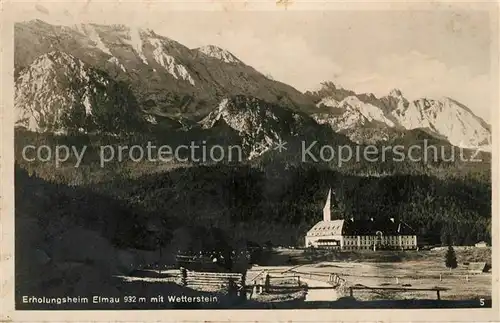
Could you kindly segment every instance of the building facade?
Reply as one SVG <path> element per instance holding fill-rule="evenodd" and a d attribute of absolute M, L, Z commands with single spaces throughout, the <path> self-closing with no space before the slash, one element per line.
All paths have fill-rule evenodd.
<path fill-rule="evenodd" d="M 489 246 L 488 245 L 485 241 L 481 241 L 477 243 L 476 242 L 475 247 L 481 248 L 485 248 Z"/>
<path fill-rule="evenodd" d="M 331 220 L 332 198 L 332 194 L 330 189 L 323 211 L 323 220 L 314 225 L 307 233 L 305 240 L 305 247 L 324 248 L 346 250 L 380 250 L 384 249 L 401 250 L 417 249 L 417 237 L 413 229 L 405 223 L 398 221 L 392 218 L 381 220 L 375 220 L 371 218 L 367 220 L 341 219 Z"/>

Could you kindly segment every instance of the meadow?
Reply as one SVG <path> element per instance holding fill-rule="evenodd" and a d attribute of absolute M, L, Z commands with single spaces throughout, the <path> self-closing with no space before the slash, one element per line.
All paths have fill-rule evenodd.
<path fill-rule="evenodd" d="M 491 248 L 456 247 L 458 267 L 454 269 L 446 268 L 444 260 L 446 250 L 442 248 L 420 251 L 354 251 L 350 252 L 316 251 L 316 261 L 311 262 L 311 256 L 307 251 L 296 249 L 281 249 L 277 254 L 277 259 L 284 259 L 283 255 L 287 255 L 296 265 L 254 267 L 250 272 L 258 272 L 264 270 L 272 272 L 286 272 L 298 274 L 302 277 L 314 279 L 320 281 L 327 281 L 330 274 L 337 274 L 345 280 L 345 286 L 339 290 L 339 297 L 349 296 L 349 286 L 413 289 L 434 288 L 438 287 L 448 289 L 441 292 L 441 300 L 472 300 L 491 299 L 492 278 L 491 269 L 487 272 L 482 272 L 483 265 L 491 264 Z M 385 300 L 431 300 L 436 299 L 436 291 L 430 291 L 359 290 L 355 290 L 353 296 L 357 300 L 362 301 Z"/>

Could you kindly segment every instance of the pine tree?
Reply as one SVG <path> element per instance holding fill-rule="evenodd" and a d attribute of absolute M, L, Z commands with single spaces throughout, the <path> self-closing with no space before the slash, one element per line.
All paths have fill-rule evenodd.
<path fill-rule="evenodd" d="M 448 246 L 448 249 L 445 258 L 445 263 L 446 267 L 452 269 L 457 268 L 457 266 L 458 266 L 455 252 L 450 243 Z"/>

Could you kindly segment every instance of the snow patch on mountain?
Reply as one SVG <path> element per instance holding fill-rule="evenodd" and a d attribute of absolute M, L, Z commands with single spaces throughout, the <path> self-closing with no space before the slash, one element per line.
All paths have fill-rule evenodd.
<path fill-rule="evenodd" d="M 358 97 L 354 96 L 350 96 L 341 101 L 339 106 L 349 111 L 353 111 L 358 112 L 363 116 L 369 121 L 378 121 L 384 123 L 390 127 L 394 127 L 395 125 L 391 120 L 387 118 L 381 109 L 369 103 L 362 102 Z"/>
<path fill-rule="evenodd" d="M 214 126 L 216 122 L 222 119 L 232 128 L 240 132 L 247 132 L 250 130 L 251 124 L 250 120 L 247 120 L 249 116 L 245 112 L 238 109 L 232 109 L 231 102 L 228 98 L 224 98 L 219 104 L 216 109 L 201 121 L 200 122 L 205 130 Z"/>
<path fill-rule="evenodd" d="M 89 39 L 95 43 L 96 47 L 105 53 L 109 55 L 113 55 L 112 54 L 110 50 L 102 41 L 95 27 L 91 24 L 78 24 L 77 26 L 77 30 L 81 33 L 89 37 Z"/>
<path fill-rule="evenodd" d="M 124 72 L 126 72 L 126 70 L 123 64 L 121 64 L 119 60 L 115 57 L 110 57 L 112 58 L 108 59 L 108 62 L 115 64 Z"/>
<path fill-rule="evenodd" d="M 437 99 L 422 98 L 411 102 L 406 106 L 400 101 L 397 107 L 392 114 L 404 128 L 409 129 L 422 128 L 426 127 L 447 138 L 450 143 L 456 146 L 467 148 L 474 148 L 485 145 L 491 141 L 491 131 L 489 125 L 470 111 L 467 107 L 448 97 Z"/>
<path fill-rule="evenodd" d="M 144 43 L 141 37 L 141 30 L 138 28 L 130 28 L 128 33 L 129 39 L 125 38 L 123 40 L 135 50 L 139 57 L 145 65 L 149 65 L 145 55 L 144 54 L 143 49 Z"/>
<path fill-rule="evenodd" d="M 329 124 L 335 131 L 339 131 L 353 128 L 354 127 L 360 127 L 372 122 L 377 122 L 382 123 L 391 128 L 396 126 L 393 121 L 392 121 L 386 117 L 381 109 L 371 104 L 363 102 L 356 96 L 348 96 L 342 100 L 338 101 L 331 97 L 324 98 L 316 105 L 319 107 L 323 105 L 331 108 L 335 108 L 335 113 L 321 113 L 313 115 L 314 119 L 321 124 Z"/>
<path fill-rule="evenodd" d="M 337 100 L 332 97 L 324 97 L 326 98 L 322 98 L 316 105 L 318 107 L 319 107 L 323 106 L 336 108 L 339 107 L 340 101 Z"/>
<path fill-rule="evenodd" d="M 86 115 L 90 115 L 92 114 L 92 110 L 91 105 L 89 100 L 89 96 L 88 93 L 85 93 L 84 96 L 83 104 L 85 108 L 85 113 Z"/>
<path fill-rule="evenodd" d="M 351 110 L 346 113 L 335 115 L 330 114 L 326 113 L 322 113 L 314 114 L 313 117 L 318 124 L 326 124 L 330 125 L 332 129 L 336 131 L 340 131 L 357 127 L 361 127 L 365 125 L 368 121 L 362 114 L 356 111 Z"/>
<path fill-rule="evenodd" d="M 148 38 L 149 42 L 154 46 L 153 55 L 155 61 L 163 67 L 176 79 L 181 79 L 187 81 L 194 86 L 195 84 L 194 80 L 187 70 L 185 66 L 177 63 L 174 57 L 166 53 L 163 44 L 161 40 L 157 38 Z"/>
<path fill-rule="evenodd" d="M 261 155 L 270 150 L 279 142 L 287 137 L 296 135 L 302 128 L 303 121 L 302 117 L 292 112 L 272 105 L 259 99 L 249 97 L 237 96 L 234 98 L 225 98 L 219 104 L 210 114 L 199 122 L 204 129 L 209 129 L 215 126 L 221 121 L 237 132 L 242 139 L 243 144 L 243 148 L 251 159 Z"/>
<path fill-rule="evenodd" d="M 198 51 L 210 57 L 218 59 L 226 63 L 241 63 L 241 61 L 234 55 L 230 52 L 226 50 L 216 46 L 212 45 L 208 45 L 197 48 Z"/>
<path fill-rule="evenodd" d="M 16 81 L 15 103 L 16 125 L 23 126 L 32 131 L 49 130 L 54 126 L 59 125 L 64 112 L 80 103 L 84 107 L 86 115 L 92 115 L 92 108 L 90 102 L 91 90 L 87 85 L 91 78 L 107 86 L 107 81 L 97 73 L 90 72 L 83 62 L 68 54 L 61 52 L 51 52 L 37 58 L 29 67 L 22 72 Z M 66 84 L 79 84 L 76 90 L 68 88 Z"/>
<path fill-rule="evenodd" d="M 381 129 L 380 125 L 388 128 L 412 130 L 419 128 L 424 128 L 440 137 L 444 137 L 452 144 L 459 147 L 489 149 L 488 146 L 491 141 L 491 133 L 490 126 L 480 118 L 474 115 L 470 109 L 456 101 L 446 97 L 437 99 L 423 98 L 412 101 L 407 100 L 399 89 L 393 89 L 388 95 L 379 99 L 371 95 L 350 95 L 339 101 L 332 96 L 325 96 L 317 103 L 317 107 L 327 107 L 332 109 L 329 113 L 319 112 L 313 115 L 316 121 L 321 124 L 328 124 L 336 131 L 349 134 L 355 133 L 358 138 L 349 137 L 353 140 L 359 140 L 359 131 L 353 131 L 357 128 L 368 127 L 373 130 L 367 133 L 372 134 Z M 372 138 L 366 138 L 369 142 Z"/>
<path fill-rule="evenodd" d="M 65 133 L 69 131 L 78 131 L 82 132 L 98 130 L 112 134 L 130 131 L 130 129 L 141 126 L 139 118 L 141 114 L 133 93 L 124 85 L 110 78 L 107 74 L 88 65 L 81 60 L 65 52 L 54 51 L 37 57 L 31 64 L 21 71 L 16 80 L 16 85 L 14 108 L 16 116 L 16 125 L 37 132 Z"/>

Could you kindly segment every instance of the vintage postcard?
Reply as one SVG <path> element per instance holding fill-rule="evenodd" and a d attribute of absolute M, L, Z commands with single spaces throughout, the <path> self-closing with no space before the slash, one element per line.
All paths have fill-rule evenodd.
<path fill-rule="evenodd" d="M 11 321 L 222 321 L 499 321 L 498 210 L 499 33 L 497 2 L 307 2 L 283 1 L 113 2 L 5 2 L 2 7 L 1 165 L 2 259 L 2 320 Z"/>

